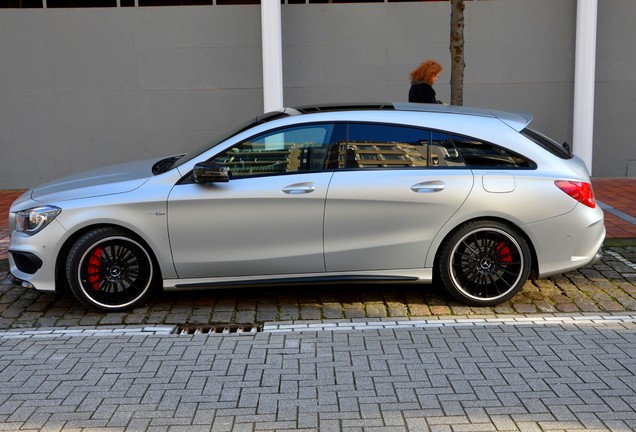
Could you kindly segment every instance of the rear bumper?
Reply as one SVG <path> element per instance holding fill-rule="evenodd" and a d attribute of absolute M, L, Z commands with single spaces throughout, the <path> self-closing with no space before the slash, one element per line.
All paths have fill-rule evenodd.
<path fill-rule="evenodd" d="M 593 209 L 580 205 L 570 213 L 533 224 L 527 227 L 531 232 L 530 237 L 535 248 L 538 265 L 538 277 L 542 278 L 578 269 L 596 263 L 602 256 L 602 249 L 606 233 L 603 213 L 601 209 L 597 207 Z"/>

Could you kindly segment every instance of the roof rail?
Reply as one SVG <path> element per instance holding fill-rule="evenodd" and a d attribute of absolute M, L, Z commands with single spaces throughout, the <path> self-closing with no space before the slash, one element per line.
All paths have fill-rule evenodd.
<path fill-rule="evenodd" d="M 376 103 L 365 103 L 361 102 L 359 103 L 336 103 L 328 104 L 308 105 L 293 108 L 303 114 L 322 112 L 339 111 L 362 110 L 396 110 L 393 104 L 388 102 Z"/>

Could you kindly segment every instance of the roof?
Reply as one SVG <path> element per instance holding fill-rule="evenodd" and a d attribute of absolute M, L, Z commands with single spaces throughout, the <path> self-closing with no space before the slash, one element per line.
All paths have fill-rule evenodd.
<path fill-rule="evenodd" d="M 361 102 L 359 103 L 347 103 L 327 104 L 309 105 L 290 108 L 286 108 L 282 111 L 288 115 L 297 115 L 324 112 L 340 111 L 363 110 L 381 110 L 412 111 L 464 115 L 496 118 L 516 130 L 519 131 L 526 127 L 532 120 L 532 114 L 524 112 L 509 112 L 482 108 L 437 104 L 430 104 L 399 102 L 390 102 L 368 103 Z"/>

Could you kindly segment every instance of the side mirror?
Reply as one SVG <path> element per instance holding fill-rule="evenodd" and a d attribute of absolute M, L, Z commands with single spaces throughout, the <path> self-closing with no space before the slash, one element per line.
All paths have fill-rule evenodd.
<path fill-rule="evenodd" d="M 192 173 L 192 180 L 194 183 L 203 184 L 218 182 L 229 182 L 229 172 L 227 167 L 216 163 L 207 161 L 196 164 Z"/>

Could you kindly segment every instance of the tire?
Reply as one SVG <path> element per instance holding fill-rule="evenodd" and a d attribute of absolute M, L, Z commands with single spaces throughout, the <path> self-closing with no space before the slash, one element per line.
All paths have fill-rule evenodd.
<path fill-rule="evenodd" d="M 66 273 L 70 288 L 77 299 L 86 306 L 104 311 L 121 311 L 130 309 L 148 300 L 156 290 L 158 277 L 153 258 L 146 246 L 137 240 L 126 231 L 115 227 L 107 227 L 91 230 L 78 239 L 69 252 L 66 267 Z"/>
<path fill-rule="evenodd" d="M 454 297 L 466 304 L 473 306 L 492 306 L 505 302 L 519 292 L 529 277 L 531 265 L 531 254 L 526 241 L 518 232 L 507 225 L 494 221 L 469 222 L 462 226 L 448 238 L 440 252 L 437 269 L 445 287 Z"/>

